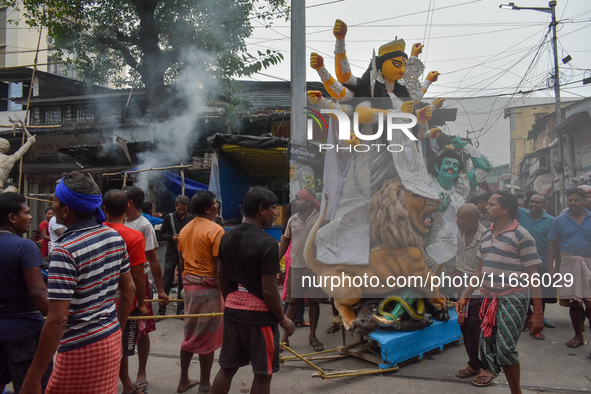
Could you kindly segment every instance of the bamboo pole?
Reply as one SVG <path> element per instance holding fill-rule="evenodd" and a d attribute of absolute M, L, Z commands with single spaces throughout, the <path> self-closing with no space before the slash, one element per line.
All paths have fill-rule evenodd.
<path fill-rule="evenodd" d="M 27 199 L 37 201 L 51 203 L 53 203 L 53 201 L 49 200 L 42 199 L 30 197 L 24 197 Z"/>
<path fill-rule="evenodd" d="M 39 34 L 37 46 L 35 56 L 34 63 L 29 91 L 27 105 L 25 114 L 25 118 L 23 122 L 23 128 L 25 128 L 27 124 L 30 107 L 30 103 L 33 90 L 35 74 L 37 67 L 40 44 L 42 34 L 43 26 L 41 25 L 39 30 Z M 22 171 L 24 155 L 19 159 L 19 169 L 18 190 L 19 194 L 21 192 L 22 176 Z M 25 144 L 26 128 L 23 132 L 22 142 L 21 146 Z"/>
<path fill-rule="evenodd" d="M 143 172 L 150 171 L 156 171 L 172 169 L 187 168 L 191 167 L 191 165 L 180 165 L 176 166 L 172 166 L 157 168 L 153 168 L 138 170 L 125 171 L 122 173 L 126 174 L 130 174 Z M 114 176 L 121 175 L 121 171 L 116 173 L 103 173 L 102 176 Z"/>
<path fill-rule="evenodd" d="M 185 181 L 184 172 L 184 168 L 181 168 L 180 173 L 181 177 L 182 187 L 181 194 L 184 195 L 185 195 Z"/>
<path fill-rule="evenodd" d="M 56 128 L 60 128 L 64 126 L 62 125 L 43 125 L 37 126 L 33 125 L 29 125 L 28 124 L 27 129 L 37 129 Z M 0 125 L 0 128 L 11 128 L 11 129 L 15 126 L 13 125 Z"/>

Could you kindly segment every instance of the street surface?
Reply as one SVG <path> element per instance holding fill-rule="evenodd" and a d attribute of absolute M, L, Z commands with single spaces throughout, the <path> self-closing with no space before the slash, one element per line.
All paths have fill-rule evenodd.
<path fill-rule="evenodd" d="M 502 373 L 490 387 L 481 388 L 471 385 L 470 378 L 463 380 L 456 377 L 455 373 L 466 366 L 467 358 L 463 345 L 450 345 L 443 351 L 426 355 L 423 360 L 414 361 L 401 366 L 399 371 L 380 375 L 351 377 L 325 380 L 312 377 L 313 369 L 300 361 L 291 361 L 281 365 L 281 371 L 274 375 L 271 385 L 271 392 L 284 394 L 295 393 L 402 393 L 509 393 L 509 388 Z M 576 349 L 566 347 L 565 342 L 572 338 L 573 334 L 567 309 L 555 305 L 547 305 L 546 315 L 557 327 L 553 329 L 544 328 L 545 341 L 538 341 L 524 332 L 520 339 L 518 347 L 520 353 L 522 389 L 524 393 L 544 392 L 549 393 L 591 393 L 591 360 L 587 358 L 591 349 L 589 343 Z M 180 345 L 183 337 L 183 322 L 177 319 L 165 319 L 157 323 L 157 330 L 151 334 L 151 352 L 148 364 L 149 394 L 176 393 L 180 367 L 179 360 Z M 326 334 L 325 330 L 331 321 L 332 315 L 330 305 L 321 304 L 320 323 L 317 336 L 327 349 L 332 349 L 341 344 L 341 333 Z M 318 361 L 318 365 L 326 371 L 367 369 L 376 368 L 372 363 L 353 357 L 343 359 Z M 252 382 L 252 372 L 249 366 L 239 370 L 233 381 L 231 393 L 248 393 Z M 313 351 L 308 342 L 308 328 L 298 327 L 290 340 L 291 347 L 298 353 L 307 353 Z M 198 360 L 196 355 L 191 363 L 190 376 L 193 380 L 199 378 Z M 134 377 L 137 369 L 137 356 L 130 358 L 130 376 Z M 218 350 L 212 373 L 212 382 L 219 367 L 217 363 Z M 170 304 L 168 314 L 174 314 L 177 305 Z M 587 341 L 591 334 L 587 323 L 585 333 Z M 347 333 L 347 343 L 353 343 L 353 337 Z M 196 387 L 186 391 L 193 394 L 198 392 Z"/>

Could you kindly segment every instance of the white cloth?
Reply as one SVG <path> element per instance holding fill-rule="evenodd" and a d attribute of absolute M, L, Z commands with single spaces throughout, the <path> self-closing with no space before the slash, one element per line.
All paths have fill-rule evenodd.
<path fill-rule="evenodd" d="M 351 161 L 346 176 L 342 190 L 342 197 L 338 200 L 335 214 L 331 222 L 320 229 L 315 238 L 318 259 L 329 264 L 369 264 L 369 247 L 370 243 L 369 228 L 369 204 L 371 197 L 370 189 L 369 158 L 368 154 L 361 153 L 355 155 Z"/>
<path fill-rule="evenodd" d="M 60 230 L 60 229 L 64 230 L 67 228 L 64 225 L 57 223 L 56 218 L 55 216 L 50 219 L 50 220 L 48 224 L 48 232 L 50 237 L 50 241 L 48 245 L 48 252 L 50 255 L 52 251 L 57 243 L 57 239 L 60 237 L 57 233 L 56 235 L 56 230 Z"/>
<path fill-rule="evenodd" d="M 144 216 L 140 215 L 139 217 L 133 220 L 125 220 L 125 226 L 136 230 L 141 232 L 144 236 L 145 240 L 145 251 L 150 251 L 158 248 L 158 243 L 155 231 L 153 227 L 150 223 Z"/>
<path fill-rule="evenodd" d="M 328 199 L 322 198 L 321 207 L 321 212 L 324 208 L 324 204 L 328 204 L 325 218 L 332 221 L 334 219 L 340 200 L 345 178 L 347 173 L 349 164 L 353 154 L 347 150 L 341 150 L 331 149 L 326 151 L 323 179 L 323 195 L 326 194 Z M 343 147 L 347 144 L 338 140 L 339 127 L 337 122 L 329 118 L 329 128 L 327 138 L 327 144 L 331 144 L 336 147 L 338 145 Z"/>
<path fill-rule="evenodd" d="M 451 191 L 443 191 L 450 196 L 450 203 L 445 212 L 437 212 L 433 217 L 433 227 L 430 234 L 430 240 L 427 245 L 426 250 L 429 255 L 434 262 L 440 265 L 445 263 L 454 258 L 457 250 L 457 238 L 458 230 L 456 222 L 457 214 L 457 210 L 463 205 L 470 191 L 470 185 L 469 180 L 465 174 L 461 174 L 452 187 Z M 435 181 L 436 177 L 430 176 Z"/>
<path fill-rule="evenodd" d="M 560 271 L 563 279 L 566 274 L 572 274 L 573 282 L 571 286 L 568 286 L 563 280 L 562 285 L 563 286 L 558 288 L 558 294 L 560 299 L 581 301 L 584 300 L 591 300 L 591 258 L 561 253 L 561 262 Z"/>

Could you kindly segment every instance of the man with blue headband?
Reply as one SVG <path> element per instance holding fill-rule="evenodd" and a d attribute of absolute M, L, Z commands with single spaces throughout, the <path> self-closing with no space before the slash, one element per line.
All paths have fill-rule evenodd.
<path fill-rule="evenodd" d="M 51 256 L 48 285 L 49 308 L 46 322 L 42 331 L 38 349 L 22 387 L 25 392 L 40 392 L 41 376 L 57 350 L 54 370 L 45 393 L 65 393 L 84 392 L 117 393 L 121 352 L 121 327 L 118 320 L 119 315 L 124 321 L 132 306 L 135 288 L 130 272 L 129 260 L 124 241 L 117 232 L 101 224 L 105 219 L 100 207 L 102 200 L 99 188 L 90 177 L 74 172 L 65 175 L 56 187 L 53 208 L 57 220 L 66 226 Z M 118 309 L 115 304 L 118 287 L 120 291 Z"/>

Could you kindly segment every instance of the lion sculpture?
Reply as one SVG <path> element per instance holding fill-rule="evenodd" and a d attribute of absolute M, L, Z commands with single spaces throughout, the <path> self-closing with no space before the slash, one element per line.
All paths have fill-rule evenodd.
<path fill-rule="evenodd" d="M 431 226 L 431 216 L 437 209 L 439 201 L 416 195 L 403 187 L 399 177 L 388 180 L 372 198 L 370 204 L 370 236 L 371 244 L 369 265 L 353 265 L 345 263 L 329 264 L 319 260 L 314 255 L 314 239 L 325 217 L 327 203 L 308 236 L 304 251 L 304 257 L 309 268 L 314 271 L 319 278 L 334 276 L 345 277 L 375 276 L 384 280 L 389 277 L 413 276 L 422 278 L 425 286 L 419 290 L 436 311 L 447 312 L 446 301 L 437 288 L 430 289 L 430 277 L 434 275 L 427 269 L 423 256 L 425 252 L 421 234 L 428 234 Z M 352 307 L 359 302 L 361 298 L 370 298 L 387 297 L 400 288 L 379 286 L 367 287 L 345 286 L 331 290 L 325 282 L 324 290 L 334 298 L 335 307 L 339 312 L 346 330 L 351 330 L 356 316 Z"/>

